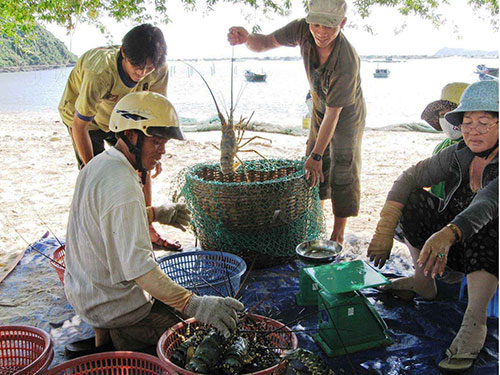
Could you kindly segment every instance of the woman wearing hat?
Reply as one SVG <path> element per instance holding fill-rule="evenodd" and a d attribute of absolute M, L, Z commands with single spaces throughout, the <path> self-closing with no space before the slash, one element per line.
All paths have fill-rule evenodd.
<path fill-rule="evenodd" d="M 445 119 L 445 114 L 457 108 L 462 94 L 469 84 L 461 82 L 452 82 L 443 87 L 440 99 L 429 103 L 421 114 L 421 118 L 427 122 L 431 126 L 438 131 L 443 131 L 446 136 L 446 138 L 435 147 L 433 154 L 437 153 L 443 149 L 456 143 L 462 140 L 462 134 L 460 130 Z M 438 197 L 444 199 L 444 182 L 441 182 L 431 187 L 431 192 Z"/>
<path fill-rule="evenodd" d="M 460 329 L 446 352 L 446 358 L 439 363 L 439 368 L 444 371 L 461 372 L 470 368 L 484 344 L 486 333 L 487 307 L 498 286 L 498 138 L 499 134 L 498 115 L 498 81 L 480 81 L 471 85 L 464 91 L 458 107 L 445 115 L 445 119 L 462 131 L 464 140 L 443 150 L 437 154 L 420 162 L 403 172 L 395 182 L 382 209 L 375 233 L 370 243 L 367 254 L 377 267 L 382 267 L 390 255 L 396 228 L 399 225 L 414 262 L 415 272 L 413 276 L 397 279 L 384 289 L 397 295 L 418 295 L 428 300 L 434 299 L 437 293 L 435 277 L 443 274 L 446 266 L 466 274 L 468 287 L 468 303 Z M 445 197 L 442 201 L 422 188 L 445 180 Z"/>

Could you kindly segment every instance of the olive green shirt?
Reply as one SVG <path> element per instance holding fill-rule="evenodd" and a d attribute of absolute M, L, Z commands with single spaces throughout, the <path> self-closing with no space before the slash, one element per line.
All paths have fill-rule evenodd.
<path fill-rule="evenodd" d="M 292 22 L 272 34 L 280 45 L 287 46 L 300 46 L 302 56 L 313 99 L 313 121 L 315 116 L 319 126 L 323 118 L 327 107 L 343 107 L 337 126 L 354 126 L 365 123 L 366 107 L 361 88 L 360 69 L 360 60 L 355 50 L 341 32 L 337 37 L 332 51 L 326 62 L 319 67 L 319 58 L 316 51 L 316 46 L 308 25 L 303 18 Z"/>
<path fill-rule="evenodd" d="M 75 113 L 81 120 L 90 121 L 89 130 L 101 130 L 109 133 L 109 120 L 112 110 L 118 101 L 130 92 L 143 91 L 153 91 L 165 95 L 168 81 L 168 71 L 166 65 L 155 70 L 136 83 L 128 79 L 121 66 L 120 46 L 118 46 L 91 49 L 81 56 L 70 74 L 58 108 L 64 124 L 71 127 Z"/>

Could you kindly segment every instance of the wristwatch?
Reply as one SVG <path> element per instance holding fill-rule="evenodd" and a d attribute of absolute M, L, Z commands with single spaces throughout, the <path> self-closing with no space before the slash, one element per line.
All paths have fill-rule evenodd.
<path fill-rule="evenodd" d="M 322 155 L 318 154 L 313 152 L 312 154 L 311 152 L 311 158 L 316 161 L 321 161 L 322 159 Z"/>

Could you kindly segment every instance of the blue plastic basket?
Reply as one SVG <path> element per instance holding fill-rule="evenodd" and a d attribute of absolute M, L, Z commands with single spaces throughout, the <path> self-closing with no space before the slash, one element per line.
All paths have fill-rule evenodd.
<path fill-rule="evenodd" d="M 245 261 L 238 256 L 230 253 L 213 251 L 193 251 L 167 256 L 157 261 L 161 269 L 174 281 L 199 295 L 228 296 L 234 295 L 240 286 L 240 279 L 247 268 Z"/>

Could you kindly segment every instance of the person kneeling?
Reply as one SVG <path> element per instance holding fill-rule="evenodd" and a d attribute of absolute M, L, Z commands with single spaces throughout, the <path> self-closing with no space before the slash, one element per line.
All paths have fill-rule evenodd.
<path fill-rule="evenodd" d="M 166 143 L 171 139 L 184 140 L 175 109 L 164 96 L 151 92 L 135 92 L 127 95 L 118 102 L 111 115 L 110 128 L 117 136 L 118 140 L 115 146 L 94 157 L 80 173 L 77 180 L 69 215 L 65 261 L 65 293 L 69 302 L 80 317 L 94 328 L 96 335 L 96 348 L 111 340 L 115 350 L 143 350 L 156 344 L 165 330 L 187 317 L 194 317 L 199 321 L 213 326 L 226 336 L 235 328 L 238 320 L 237 313 L 245 308 L 238 300 L 228 297 L 198 296 L 174 282 L 160 269 L 154 258 L 148 227 L 150 222 L 154 220 L 183 229 L 190 222 L 190 213 L 185 204 L 168 204 L 154 208 L 146 208 L 139 171 L 143 176 L 155 167 L 165 152 Z"/>

